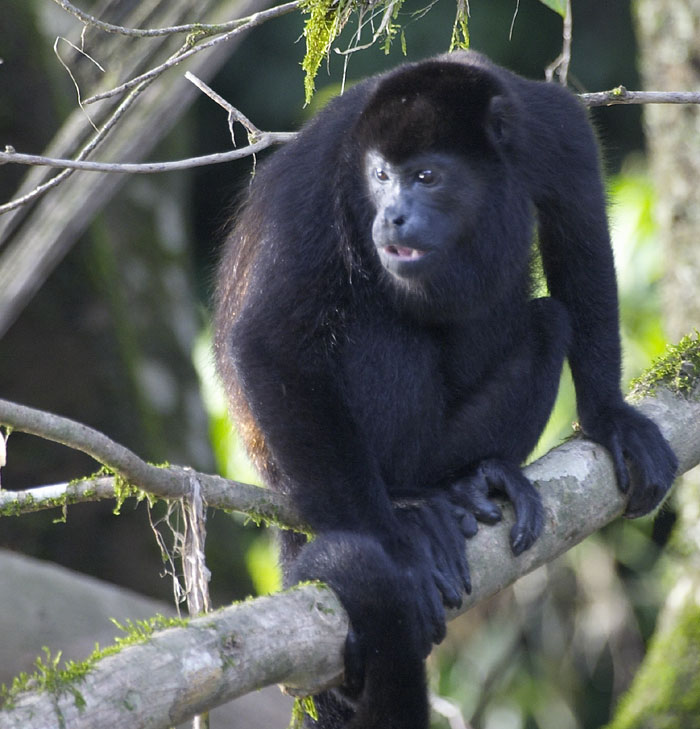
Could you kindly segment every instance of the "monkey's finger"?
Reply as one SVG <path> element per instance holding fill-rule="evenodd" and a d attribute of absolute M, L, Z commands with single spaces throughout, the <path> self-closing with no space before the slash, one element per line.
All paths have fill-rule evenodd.
<path fill-rule="evenodd" d="M 463 539 L 446 501 L 440 497 L 426 503 L 420 510 L 420 516 L 424 533 L 427 538 L 427 543 L 431 553 L 434 565 L 445 578 L 446 582 L 452 586 L 443 593 L 448 603 L 454 603 L 455 599 L 454 594 L 458 593 L 456 598 L 461 604 L 461 577 L 459 569 L 454 563 L 455 555 L 463 553 L 464 548 Z M 444 588 L 440 587 L 442 593 Z"/>
<path fill-rule="evenodd" d="M 465 538 L 469 539 L 475 536 L 478 531 L 478 524 L 476 516 L 471 511 L 464 511 L 460 516 L 460 529 Z"/>
<path fill-rule="evenodd" d="M 457 589 L 453 581 L 446 579 L 444 573 L 438 569 L 434 569 L 431 574 L 436 587 L 442 596 L 442 601 L 445 606 L 451 609 L 458 609 L 462 603 L 462 596 L 461 591 Z"/>
<path fill-rule="evenodd" d="M 431 526 L 431 547 L 436 557 L 436 565 L 442 565 L 446 560 L 449 566 L 449 574 L 452 581 L 452 586 L 459 596 L 457 602 L 452 598 L 448 598 L 442 589 L 445 604 L 449 607 L 460 607 L 462 602 L 462 593 L 471 591 L 471 582 L 465 547 L 464 536 L 474 536 L 478 527 L 474 515 L 460 507 L 451 506 L 446 498 L 441 497 L 431 501 L 434 518 L 428 520 Z M 465 519 L 467 523 L 464 527 L 462 525 Z"/>
<path fill-rule="evenodd" d="M 652 436 L 641 431 L 630 430 L 626 433 L 624 453 L 631 477 L 631 488 L 629 500 L 625 512 L 626 517 L 633 518 L 649 513 L 661 502 L 668 491 L 674 478 L 677 467 L 677 458 L 661 435 L 652 432 Z"/>
<path fill-rule="evenodd" d="M 423 654 L 427 656 L 430 652 L 432 644 L 439 644 L 444 638 L 446 634 L 446 620 L 444 606 L 430 574 L 426 573 L 423 580 L 416 587 L 416 606 L 418 623 L 422 633 Z"/>
<path fill-rule="evenodd" d="M 490 483 L 496 488 L 503 491 L 512 503 L 515 513 L 515 522 L 510 532 L 510 537 L 512 552 L 517 556 L 530 547 L 542 531 L 544 524 L 544 513 L 540 496 L 538 492 L 516 465 L 492 462 L 489 466 L 488 478 Z"/>
<path fill-rule="evenodd" d="M 614 469 L 618 486 L 621 492 L 625 494 L 628 493 L 630 485 L 630 477 L 619 435 L 617 432 L 613 431 L 610 436 L 607 442 L 603 443 L 612 457 Z"/>
<path fill-rule="evenodd" d="M 497 523 L 502 517 L 501 509 L 493 501 L 488 498 L 488 484 L 482 472 L 478 471 L 473 477 L 460 480 L 453 485 L 450 494 L 452 500 L 472 512 L 477 520 L 489 524 Z"/>

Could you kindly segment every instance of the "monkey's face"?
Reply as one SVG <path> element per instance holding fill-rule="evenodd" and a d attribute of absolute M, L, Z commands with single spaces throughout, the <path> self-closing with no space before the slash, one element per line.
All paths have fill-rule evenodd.
<path fill-rule="evenodd" d="M 481 204 L 482 188 L 476 169 L 463 156 L 434 151 L 417 154 L 400 162 L 392 162 L 374 148 L 366 153 L 364 167 L 368 193 L 375 213 L 372 226 L 372 239 L 382 264 L 393 276 L 408 281 L 429 276 L 437 268 L 454 264 L 458 247 L 468 245 L 475 226 Z"/>

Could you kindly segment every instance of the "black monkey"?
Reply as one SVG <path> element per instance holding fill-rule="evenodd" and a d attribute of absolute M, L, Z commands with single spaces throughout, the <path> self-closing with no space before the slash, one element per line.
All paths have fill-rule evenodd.
<path fill-rule="evenodd" d="M 217 360 L 243 439 L 269 487 L 287 492 L 317 536 L 311 543 L 283 533 L 283 563 L 287 581 L 319 577 L 336 590 L 350 617 L 344 692 L 318 696 L 319 727 L 423 729 L 429 724 L 423 658 L 445 633 L 443 605 L 458 605 L 469 582 L 463 539 L 475 533 L 477 521 L 496 522 L 501 511 L 488 497 L 498 491 L 511 500 L 517 517 L 510 536 L 514 554 L 529 548 L 544 526 L 540 497 L 519 469 L 544 427 L 554 400 L 564 357 L 568 357 L 574 377 L 580 421 L 586 434 L 610 451 L 621 490 L 629 494 L 627 516 L 638 516 L 656 507 L 669 489 L 678 462 L 656 426 L 622 400 L 617 293 L 596 141 L 578 99 L 559 86 L 522 79 L 473 52 L 461 52 L 406 66 L 362 82 L 329 104 L 295 139 L 260 166 L 228 241 L 219 275 L 215 318 Z M 550 297 L 532 300 L 530 274 L 535 224 Z"/>

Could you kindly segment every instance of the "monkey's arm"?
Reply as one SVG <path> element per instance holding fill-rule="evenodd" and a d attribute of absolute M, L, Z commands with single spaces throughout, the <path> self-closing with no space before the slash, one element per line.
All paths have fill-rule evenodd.
<path fill-rule="evenodd" d="M 539 160 L 541 178 L 548 182 L 534 191 L 540 222 L 540 240 L 543 262 L 551 295 L 566 305 L 573 325 L 569 360 L 576 389 L 578 412 L 585 433 L 608 449 L 613 459 L 619 486 L 623 492 L 631 491 L 626 515 L 639 516 L 653 509 L 664 497 L 671 485 L 677 468 L 677 459 L 656 425 L 624 402 L 620 388 L 621 356 L 617 287 L 596 141 L 592 130 L 576 100 L 569 96 L 563 104 L 562 90 L 540 85 L 540 98 L 548 102 L 551 113 L 538 116 L 547 121 L 547 129 L 535 128 L 535 139 L 543 130 L 549 141 Z"/>

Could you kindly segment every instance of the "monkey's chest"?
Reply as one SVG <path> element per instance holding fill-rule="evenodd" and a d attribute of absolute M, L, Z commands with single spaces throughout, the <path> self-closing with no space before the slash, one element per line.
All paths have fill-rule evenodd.
<path fill-rule="evenodd" d="M 441 363 L 443 353 L 428 339 L 409 332 L 375 330 L 355 338 L 347 348 L 342 359 L 345 404 L 364 439 L 367 450 L 374 457 L 389 488 L 393 490 L 423 489 L 445 476 L 445 436 L 449 396 Z"/>

